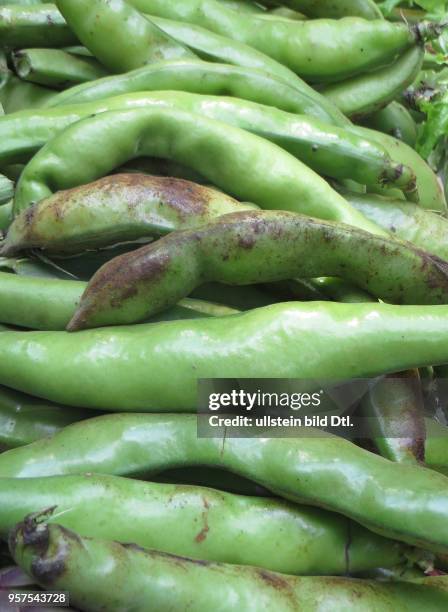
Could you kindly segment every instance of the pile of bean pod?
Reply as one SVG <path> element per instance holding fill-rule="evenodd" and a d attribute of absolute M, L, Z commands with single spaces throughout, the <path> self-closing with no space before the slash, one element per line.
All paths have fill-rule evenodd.
<path fill-rule="evenodd" d="M 62 603 L 84 612 L 441 612 L 448 609 L 448 411 L 445 381 L 448 377 L 448 25 L 446 2 L 350 0 L 149 0 L 0 0 L 0 611 L 52 610 Z M 370 424 L 366 436 L 352 440 L 319 430 L 308 436 L 199 437 L 198 432 L 198 379 L 372 379 L 355 406 L 357 416 Z"/>

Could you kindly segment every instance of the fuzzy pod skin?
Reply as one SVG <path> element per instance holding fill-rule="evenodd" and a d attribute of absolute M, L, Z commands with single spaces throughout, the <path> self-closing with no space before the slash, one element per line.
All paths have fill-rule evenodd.
<path fill-rule="evenodd" d="M 382 19 L 382 14 L 380 10 L 373 0 L 291 0 L 270 0 L 264 4 L 270 5 L 271 4 L 285 6 L 313 18 L 329 18 L 336 19 L 355 16 L 370 20 Z"/>
<path fill-rule="evenodd" d="M 60 280 L 53 278 L 45 279 L 29 276 L 22 276 L 8 273 L 0 272 L 0 322 L 29 329 L 42 330 L 63 330 L 74 315 L 82 295 L 86 288 L 86 283 L 81 281 L 67 280 Z M 172 308 L 156 317 L 152 317 L 151 321 L 162 321 L 199 318 L 211 316 L 223 316 L 238 313 L 236 309 L 202 300 L 187 298 Z"/>
<path fill-rule="evenodd" d="M 419 199 L 419 203 L 423 208 L 434 211 L 444 213 L 447 209 L 447 205 L 443 189 L 438 180 L 437 176 L 430 167 L 418 153 L 404 142 L 384 133 L 364 127 L 354 125 L 346 129 L 373 141 L 382 146 L 386 149 L 393 161 L 400 163 L 412 169 L 416 179 L 416 186 Z"/>
<path fill-rule="evenodd" d="M 352 609 L 354 604 L 358 612 L 393 612 L 397 610 L 438 612 L 446 607 L 448 599 L 447 593 L 431 584 L 389 583 L 332 577 L 295 577 L 276 573 L 260 568 L 211 563 L 144 549 L 134 545 L 84 538 L 58 525 L 44 522 L 42 517 L 30 516 L 12 531 L 9 541 L 10 551 L 16 562 L 41 585 L 47 588 L 69 590 L 71 600 L 78 607 L 92 611 L 122 612 L 131 609 L 135 612 L 158 612 L 162 610 L 182 612 L 189 608 L 197 612 L 216 610 L 224 612 L 275 610 L 282 612 L 295 612 L 299 609 L 316 612 Z"/>
<path fill-rule="evenodd" d="M 132 242 L 143 238 L 156 239 L 173 231 L 197 227 L 206 224 L 217 217 L 234 212 L 256 209 L 254 205 L 239 202 L 219 191 L 184 180 L 138 174 L 118 174 L 66 191 L 61 191 L 31 207 L 15 218 L 0 249 L 1 256 L 8 256 L 25 249 L 39 248 L 52 253 L 77 253 L 89 249 L 96 249 L 124 242 Z"/>
<path fill-rule="evenodd" d="M 146 108 L 102 113 L 70 126 L 44 146 L 26 167 L 20 178 L 15 192 L 14 209 L 16 215 L 35 202 L 50 196 L 55 191 L 85 184 L 108 174 L 115 168 L 136 157 L 150 156 L 173 160 L 191 167 L 225 192 L 243 201 L 249 201 L 263 208 L 287 209 L 354 225 L 375 233 L 384 233 L 354 209 L 320 177 L 292 156 L 277 146 L 259 137 L 224 123 L 179 110 Z M 72 164 L 75 156 L 77 163 Z"/>
<path fill-rule="evenodd" d="M 194 113 L 212 119 L 223 121 L 272 141 L 320 173 L 340 179 L 351 177 L 368 184 L 392 184 L 411 191 L 415 188 L 415 178 L 410 168 L 391 161 L 387 152 L 379 145 L 346 131 L 303 115 L 296 115 L 241 99 L 199 95 L 185 92 L 164 91 L 149 93 L 136 93 L 79 105 L 38 110 L 0 118 L 0 160 L 4 163 L 27 159 L 65 128 L 79 120 L 95 114 L 113 110 L 121 110 L 144 107 L 156 109 L 176 109 Z"/>
<path fill-rule="evenodd" d="M 400 103 L 393 101 L 389 105 L 382 109 L 365 118 L 363 122 L 365 126 L 384 133 L 403 141 L 409 146 L 414 148 L 417 140 L 417 124 L 409 111 Z"/>
<path fill-rule="evenodd" d="M 93 54 L 103 65 L 113 72 L 124 72 L 138 68 L 152 62 L 195 56 L 192 52 L 167 35 L 124 0 L 77 0 L 73 2 L 69 0 L 57 0 L 56 5 L 67 22 L 70 29 L 75 33 L 77 37 Z"/>
<path fill-rule="evenodd" d="M 15 71 L 21 79 L 57 89 L 63 89 L 70 86 L 99 79 L 106 76 L 109 72 L 93 58 L 76 56 L 59 49 L 36 49 L 31 48 L 17 51 L 12 55 Z"/>
<path fill-rule="evenodd" d="M 413 83 L 421 68 L 424 56 L 424 50 L 418 45 L 408 50 L 391 65 L 372 72 L 353 77 L 351 79 L 328 85 L 320 92 L 334 104 L 346 115 L 355 121 L 380 109 L 391 102 L 407 87 Z"/>
<path fill-rule="evenodd" d="M 0 42 L 2 47 L 12 48 L 35 47 L 59 47 L 76 43 L 78 38 L 67 26 L 59 12 L 54 10 L 54 5 L 50 4 L 23 6 L 13 3 L 0 8 Z"/>
<path fill-rule="evenodd" d="M 324 223 L 312 218 L 282 211 L 246 211 L 226 215 L 207 225 L 187 231 L 176 232 L 156 242 L 115 258 L 104 265 L 92 278 L 67 329 L 71 331 L 107 325 L 128 324 L 138 322 L 175 304 L 203 283 L 214 282 L 237 285 L 271 282 L 297 277 L 304 278 L 336 276 L 359 286 L 374 296 L 389 302 L 415 304 L 448 304 L 448 263 L 399 241 L 379 237 L 339 224 Z"/>
<path fill-rule="evenodd" d="M 53 435 L 72 423 L 91 417 L 92 415 L 88 410 L 76 409 L 57 405 L 26 395 L 5 387 L 0 387 L 0 449 L 5 450 L 25 445 L 40 439 Z"/>
<path fill-rule="evenodd" d="M 395 463 L 369 452 L 342 438 L 321 432 L 300 438 L 197 438 L 197 415 L 123 414 L 102 416 L 71 425 L 51 438 L 3 453 L 0 457 L 0 477 L 5 478 L 32 478 L 93 472 L 114 475 L 147 475 L 175 467 L 200 465 L 223 468 L 256 482 L 280 497 L 296 503 L 316 506 L 344 515 L 378 534 L 435 552 L 446 553 L 448 546 L 448 529 L 446 518 L 448 502 L 448 478 L 434 471 L 415 465 Z"/>
<path fill-rule="evenodd" d="M 236 12 L 221 5 L 216 0 L 187 0 L 180 4 L 175 0 L 131 0 L 131 4 L 144 13 L 195 24 L 220 34 L 240 41 L 254 47 L 278 61 L 309 81 L 336 81 L 391 62 L 396 55 L 414 44 L 419 36 L 404 24 L 392 23 L 382 20 L 369 21 L 354 17 L 337 20 L 327 19 L 298 22 L 278 20 L 267 20 L 256 16 Z"/>
<path fill-rule="evenodd" d="M 373 441 L 379 453 L 385 458 L 402 463 L 424 462 L 426 433 L 423 400 L 420 387 L 420 381 L 418 370 L 412 370 L 399 374 L 393 374 L 378 382 L 361 401 L 360 414 L 364 417 L 368 418 Z"/>
<path fill-rule="evenodd" d="M 328 302 L 297 303 L 290 302 L 265 307 L 228 317 L 90 330 L 74 334 L 63 332 L 9 332 L 3 335 L 0 344 L 0 384 L 62 404 L 109 410 L 134 411 L 196 411 L 197 378 L 315 378 L 344 379 L 369 377 L 429 365 L 448 363 L 448 322 L 446 306 L 398 306 L 383 304 L 344 304 Z M 174 371 L 177 384 L 172 385 Z"/>
<path fill-rule="evenodd" d="M 261 566 L 269 570 L 299 575 L 335 575 L 392 566 L 403 562 L 408 551 L 405 545 L 379 536 L 340 515 L 271 498 L 241 496 L 208 488 L 187 485 L 151 483 L 105 475 L 90 474 L 44 478 L 20 479 L 0 479 L 0 532 L 5 535 L 31 512 L 56 506 L 55 517 L 49 519 L 84 536 L 129 542 L 170 553 L 226 563 Z"/>
<path fill-rule="evenodd" d="M 317 106 L 314 99 L 306 94 L 302 94 L 296 89 L 274 77 L 257 70 L 236 66 L 192 60 L 182 60 L 169 62 L 159 62 L 124 74 L 105 78 L 95 82 L 72 88 L 62 93 L 50 102 L 50 107 L 88 103 L 130 93 L 168 90 L 209 95 L 221 95 L 239 98 L 278 108 L 288 112 L 307 115 L 328 122 L 328 115 Z"/>
<path fill-rule="evenodd" d="M 342 191 L 344 197 L 356 208 L 372 221 L 388 232 L 402 240 L 408 241 L 428 252 L 432 253 L 443 259 L 448 260 L 448 221 L 440 215 L 424 209 L 417 205 L 410 202 L 389 199 L 375 194 L 358 194 Z"/>
<path fill-rule="evenodd" d="M 31 108 L 39 108 L 45 105 L 53 96 L 58 95 L 55 90 L 32 83 L 27 82 L 12 76 L 8 76 L 7 80 L 0 86 L 0 103 L 3 107 L 6 115 Z"/>

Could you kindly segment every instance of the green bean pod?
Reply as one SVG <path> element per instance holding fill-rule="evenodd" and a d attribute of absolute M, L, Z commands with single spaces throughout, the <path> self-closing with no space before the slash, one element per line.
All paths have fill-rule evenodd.
<path fill-rule="evenodd" d="M 368 420 L 372 434 L 373 441 L 379 453 L 384 457 L 393 461 L 412 463 L 424 461 L 426 433 L 423 406 L 423 399 L 421 393 L 418 372 L 414 370 L 399 374 L 393 374 L 378 382 L 362 400 L 360 414 Z"/>
<path fill-rule="evenodd" d="M 378 534 L 436 552 L 446 553 L 448 546 L 448 527 L 446 521 L 448 502 L 448 478 L 434 471 L 415 465 L 395 463 L 367 451 L 340 437 L 327 435 L 322 432 L 299 438 L 198 438 L 197 433 L 197 415 L 104 415 L 71 425 L 51 438 L 38 441 L 26 446 L 10 450 L 0 455 L 0 477 L 5 478 L 32 478 L 91 472 L 119 475 L 135 475 L 156 473 L 168 468 L 196 465 L 224 468 L 256 482 L 279 496 L 294 502 L 325 508 L 350 518 Z M 7 332 L 6 338 L 15 332 Z"/>
<path fill-rule="evenodd" d="M 77 0 L 73 3 L 62 0 L 58 0 L 57 5 L 63 16 L 67 21 L 70 28 L 78 38 L 94 55 L 100 62 L 113 72 L 125 72 L 142 66 L 150 62 L 168 60 L 195 56 L 191 51 L 170 37 L 123 0 Z"/>
<path fill-rule="evenodd" d="M 398 306 L 382 304 L 343 304 L 327 302 L 299 303 L 291 302 L 269 306 L 233 316 L 207 319 L 94 330 L 73 334 L 62 332 L 9 332 L 3 335 L 0 344 L 0 384 L 63 404 L 110 410 L 194 411 L 196 407 L 198 378 L 329 378 L 342 379 L 374 376 L 427 365 L 448 363 L 448 331 L 447 306 Z M 176 371 L 177 385 L 172 384 L 172 371 Z"/>
<path fill-rule="evenodd" d="M 13 76 L 9 76 L 6 80 L 0 87 L 0 101 L 6 114 L 12 113 L 26 109 L 33 108 L 37 108 L 41 107 L 54 96 L 57 95 L 56 91 L 36 84 L 23 81 Z"/>
<path fill-rule="evenodd" d="M 252 101 L 293 113 L 307 115 L 328 122 L 328 115 L 317 106 L 313 98 L 272 76 L 257 70 L 236 66 L 192 60 L 170 62 L 159 62 L 124 74 L 105 78 L 94 82 L 71 88 L 50 101 L 48 107 L 54 107 L 95 102 L 116 96 L 137 92 L 143 92 L 168 90 L 209 95 L 223 95 Z"/>
<path fill-rule="evenodd" d="M 42 330 L 63 330 L 73 316 L 86 288 L 86 283 L 81 281 L 50 279 L 21 275 L 0 272 L 0 321 L 8 324 L 31 329 Z M 235 314 L 238 310 L 222 305 L 197 299 L 187 298 L 158 317 L 152 317 L 151 321 L 164 321 L 182 319 L 188 319 Z"/>
<path fill-rule="evenodd" d="M 13 3 L 0 8 L 0 46 L 10 48 L 37 47 L 60 47 L 78 42 L 76 36 L 68 27 L 59 12 L 54 10 L 54 5 L 46 4 L 23 6 Z"/>
<path fill-rule="evenodd" d="M 446 607 L 448 599 L 447 592 L 432 585 L 394 582 L 386 583 L 334 577 L 297 577 L 271 572 L 265 569 L 207 562 L 140 548 L 134 545 L 81 537 L 77 534 L 58 525 L 43 522 L 43 517 L 32 515 L 14 529 L 9 540 L 10 551 L 16 562 L 42 586 L 52 589 L 69 591 L 71 600 L 77 607 L 95 612 L 106 610 L 113 612 L 128 610 L 130 601 L 135 612 L 184 611 L 189 607 L 196 612 L 219 610 L 223 612 L 256 612 L 274 609 L 280 612 L 295 612 L 300 609 L 312 612 L 335 610 L 335 604 L 341 610 L 350 610 L 354 601 L 358 612 L 391 612 L 395 610 L 438 612 Z"/>
<path fill-rule="evenodd" d="M 30 49 L 17 51 L 12 55 L 15 70 L 19 77 L 24 80 L 50 87 L 61 89 L 77 84 L 99 79 L 107 75 L 108 71 L 92 58 L 84 58 L 71 54 L 59 49 Z"/>
<path fill-rule="evenodd" d="M 104 475 L 75 475 L 46 478 L 18 479 L 0 479 L 0 532 L 4 535 L 30 513 L 53 506 L 57 507 L 54 519 L 66 528 L 76 530 L 80 535 L 130 542 L 170 553 L 184 555 L 206 560 L 245 565 L 258 565 L 270 570 L 299 575 L 334 575 L 373 569 L 378 566 L 390 567 L 405 560 L 407 546 L 379 536 L 340 515 L 271 498 L 241 496 L 207 488 L 184 485 L 150 483 Z"/>
<path fill-rule="evenodd" d="M 427 434 L 425 444 L 425 462 L 427 466 L 448 476 L 448 427 L 433 419 L 425 419 Z"/>
<path fill-rule="evenodd" d="M 315 105 L 314 115 L 317 111 L 320 115 L 327 114 L 326 121 L 335 125 L 342 126 L 346 125 L 350 122 L 339 110 L 317 91 L 309 85 L 290 69 L 250 46 L 233 39 L 219 35 L 209 30 L 196 25 L 156 17 L 148 16 L 160 29 L 192 50 L 196 55 L 204 60 L 237 65 L 261 70 L 283 80 L 302 94 L 314 99 Z"/>
<path fill-rule="evenodd" d="M 312 218 L 281 211 L 245 211 L 226 215 L 209 224 L 190 230 L 174 233 L 156 242 L 115 258 L 103 266 L 92 278 L 67 329 L 71 331 L 107 325 L 128 324 L 140 321 L 175 304 L 205 282 L 218 282 L 239 285 L 278 281 L 296 277 L 311 278 L 322 276 L 336 276 L 360 286 L 374 296 L 390 302 L 414 304 L 448 303 L 448 263 L 399 241 L 379 237 L 339 224 L 324 223 Z"/>
<path fill-rule="evenodd" d="M 344 197 L 356 208 L 372 221 L 388 232 L 402 240 L 408 241 L 421 248 L 443 259 L 448 260 L 448 221 L 440 215 L 424 209 L 414 203 L 388 199 L 374 194 L 358 194 L 342 191 Z"/>
<path fill-rule="evenodd" d="M 353 77 L 351 79 L 328 85 L 320 92 L 339 108 L 344 114 L 356 120 L 372 113 L 393 101 L 406 87 L 413 83 L 421 68 L 425 51 L 417 45 L 408 50 L 391 65 L 372 72 Z"/>
<path fill-rule="evenodd" d="M 227 123 L 251 132 L 277 144 L 321 174 L 343 180 L 348 177 L 361 181 L 366 184 L 391 184 L 405 190 L 412 190 L 415 185 L 414 173 L 402 164 L 391 162 L 390 157 L 381 146 L 349 132 L 303 115 L 295 115 L 240 99 L 200 95 L 183 92 L 164 91 L 149 93 L 135 93 L 86 104 L 33 111 L 0 118 L 0 162 L 7 163 L 26 160 L 59 132 L 82 118 L 110 110 L 144 107 L 175 109 L 191 112 Z M 203 89 L 204 80 L 198 80 L 192 89 Z M 326 185 L 326 198 L 329 198 L 329 191 Z M 302 169 L 304 177 L 310 172 Z M 185 161 L 184 166 L 192 165 Z"/>
<path fill-rule="evenodd" d="M 184 180 L 135 174 L 117 174 L 71 190 L 59 192 L 35 205 L 17 217 L 9 229 L 6 240 L 1 243 L 0 256 L 9 256 L 24 249 L 37 248 L 53 253 L 78 253 L 84 250 L 101 248 L 123 242 L 132 242 L 143 238 L 156 239 L 173 231 L 198 227 L 221 215 L 255 209 L 254 205 L 239 202 L 219 191 Z"/>
<path fill-rule="evenodd" d="M 0 387 L 0 449 L 9 449 L 25 445 L 40 439 L 53 435 L 70 424 L 92 416 L 88 410 L 77 409 L 56 405 L 12 390 L 5 387 Z"/>
<path fill-rule="evenodd" d="M 263 208 L 288 209 L 344 222 L 378 233 L 383 232 L 354 209 L 319 176 L 277 146 L 259 137 L 221 122 L 178 110 L 138 109 L 102 113 L 70 126 L 44 146 L 26 167 L 17 185 L 14 202 L 15 215 L 58 190 L 85 184 L 110 173 L 113 169 L 134 158 L 144 156 L 167 158 L 191 167 L 224 191 L 243 201 L 249 201 Z M 57 164 L 47 164 L 50 159 L 57 160 Z M 78 164 L 72 164 L 75 155 Z"/>
<path fill-rule="evenodd" d="M 443 189 L 438 180 L 437 176 L 430 167 L 418 153 L 404 142 L 378 131 L 359 126 L 352 126 L 345 129 L 378 143 L 386 149 L 393 161 L 410 167 L 416 176 L 417 193 L 419 194 L 419 202 L 422 207 L 431 210 L 445 213 L 447 206 Z"/>
<path fill-rule="evenodd" d="M 344 17 L 348 17 L 355 16 L 370 20 L 381 19 L 382 15 L 380 10 L 373 0 L 337 0 L 337 3 L 333 0 L 270 0 L 264 4 L 272 4 L 290 7 L 291 8 L 313 18 L 327 18 L 338 19 Z"/>
<path fill-rule="evenodd" d="M 175 0 L 130 0 L 132 5 L 146 14 L 192 23 L 250 45 L 282 63 L 307 80 L 314 81 L 336 81 L 391 62 L 396 55 L 414 44 L 428 31 L 440 29 L 427 26 L 411 30 L 405 24 L 393 23 L 382 20 L 369 21 L 354 17 L 338 20 L 327 19 L 298 22 L 294 21 L 267 20 L 254 15 L 240 13 L 226 8 L 214 0 L 186 0 L 180 4 Z M 64 14 L 64 6 L 76 4 L 76 0 L 59 0 L 58 5 Z"/>
<path fill-rule="evenodd" d="M 251 0 L 219 0 L 223 5 L 227 7 L 232 9 L 251 13 L 262 14 L 265 12 L 265 9 Z"/>
<path fill-rule="evenodd" d="M 382 109 L 365 118 L 363 122 L 366 127 L 386 133 L 404 142 L 414 149 L 417 139 L 417 126 L 415 121 L 410 112 L 400 103 L 393 101 L 389 105 Z"/>

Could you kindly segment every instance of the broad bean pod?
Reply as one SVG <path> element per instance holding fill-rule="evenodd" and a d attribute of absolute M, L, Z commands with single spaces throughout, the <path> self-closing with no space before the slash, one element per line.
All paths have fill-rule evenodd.
<path fill-rule="evenodd" d="M 447 205 L 443 189 L 436 175 L 430 167 L 418 153 L 404 142 L 384 133 L 374 130 L 359 126 L 352 126 L 345 128 L 348 130 L 373 141 L 384 147 L 394 161 L 410 167 L 416 176 L 416 184 L 419 197 L 419 204 L 424 208 L 439 212 L 446 212 Z"/>
<path fill-rule="evenodd" d="M 419 72 L 423 63 L 424 51 L 421 47 L 417 46 L 408 50 L 391 65 L 384 68 L 353 77 L 350 79 L 328 85 L 320 92 L 334 104 L 346 115 L 355 120 L 359 119 L 374 112 L 393 101 L 406 87 L 413 83 Z"/>
<path fill-rule="evenodd" d="M 12 204 L 12 200 L 7 203 L 0 206 L 0 232 L 5 232 L 10 225 L 13 219 Z"/>
<path fill-rule="evenodd" d="M 448 550 L 448 528 L 446 521 L 448 498 L 448 478 L 434 471 L 415 465 L 395 463 L 369 452 L 342 438 L 318 432 L 299 438 L 227 438 L 222 428 L 216 438 L 198 438 L 196 415 L 122 414 L 103 416 L 73 424 L 51 438 L 38 441 L 26 446 L 10 450 L 0 455 L 0 478 L 25 478 L 77 474 L 94 471 L 112 475 L 136 475 L 156 473 L 168 468 L 198 465 L 223 468 L 256 482 L 277 495 L 293 502 L 324 508 L 348 517 L 378 534 L 442 554 Z"/>
<path fill-rule="evenodd" d="M 6 114 L 12 113 L 26 109 L 33 108 L 38 108 L 45 105 L 53 96 L 57 95 L 57 91 L 36 84 L 23 81 L 12 75 L 8 75 L 7 79 L 0 86 L 0 103 L 3 107 Z"/>
<path fill-rule="evenodd" d="M 379 453 L 384 457 L 393 461 L 412 463 L 424 461 L 426 432 L 425 425 L 423 401 L 418 370 L 413 370 L 399 374 L 395 373 L 378 382 L 362 400 L 360 414 L 367 419 L 370 426 L 373 441 Z"/>
<path fill-rule="evenodd" d="M 352 207 L 321 178 L 279 147 L 259 137 L 224 123 L 177 110 L 143 108 L 103 113 L 71 125 L 43 147 L 26 167 L 20 178 L 15 192 L 14 209 L 16 214 L 58 190 L 84 184 L 108 174 L 115 168 L 136 157 L 151 156 L 171 159 L 191 167 L 224 191 L 243 201 L 249 201 L 263 208 L 281 208 L 348 223 L 376 233 L 384 232 Z M 75 155 L 77 164 L 72 163 Z"/>
<path fill-rule="evenodd" d="M 412 29 L 403 23 L 393 23 L 382 20 L 369 21 L 354 17 L 337 20 L 328 19 L 304 21 L 269 21 L 254 15 L 239 13 L 221 5 L 215 0 L 184 0 L 181 5 L 175 0 L 130 0 L 130 4 L 144 13 L 195 24 L 250 45 L 282 63 L 307 80 L 316 81 L 336 81 L 391 62 L 397 54 L 414 45 L 422 38 L 433 35 L 440 28 L 423 24 Z M 76 5 L 76 0 L 59 0 L 58 5 L 64 15 L 64 7 Z"/>
<path fill-rule="evenodd" d="M 60 49 L 31 49 L 16 51 L 12 57 L 15 71 L 21 79 L 57 89 L 62 89 L 77 84 L 99 79 L 107 75 L 108 71 L 93 58 L 77 56 L 66 52 Z"/>
<path fill-rule="evenodd" d="M 5 387 L 0 387 L 0 449 L 9 449 L 25 445 L 54 434 L 70 424 L 93 416 L 88 410 L 77 409 L 64 406 L 60 406 L 26 395 Z"/>
<path fill-rule="evenodd" d="M 37 47 L 59 47 L 72 44 L 77 42 L 77 37 L 67 26 L 65 21 L 58 11 L 54 11 L 54 5 L 47 4 L 23 6 L 13 3 L 0 8 L 0 46 L 10 48 Z"/>
<path fill-rule="evenodd" d="M 77 37 L 95 56 L 100 62 L 113 72 L 125 72 L 142 66 L 150 62 L 194 56 L 194 53 L 170 37 L 151 22 L 124 0 L 77 0 L 73 3 L 62 0 L 58 0 L 57 5 L 62 14 Z"/>
<path fill-rule="evenodd" d="M 448 363 L 448 322 L 446 306 L 398 306 L 383 304 L 344 304 L 328 302 L 290 303 L 272 305 L 229 317 L 224 317 L 92 330 L 71 334 L 64 332 L 8 332 L 3 335 L 0 345 L 0 384 L 63 404 L 111 410 L 195 411 L 197 398 L 196 380 L 200 378 L 285 378 L 342 379 L 370 377 L 417 367 Z M 176 385 L 171 384 L 176 371 Z"/>
<path fill-rule="evenodd" d="M 0 160 L 4 163 L 26 160 L 66 127 L 83 118 L 110 110 L 122 110 L 142 107 L 176 109 L 196 113 L 201 116 L 222 121 L 251 132 L 277 144 L 318 172 L 339 179 L 350 177 L 368 184 L 391 184 L 405 190 L 413 190 L 415 183 L 413 172 L 409 168 L 390 160 L 389 156 L 381 146 L 347 131 L 303 115 L 295 115 L 241 99 L 199 95 L 185 92 L 164 91 L 149 93 L 134 93 L 80 105 L 30 111 L 0 118 Z M 194 87 L 190 84 L 191 89 L 204 89 L 203 81 L 199 79 Z M 253 89 L 253 97 L 260 98 L 259 94 Z M 325 198 L 329 197 L 327 185 Z M 181 83 L 182 79 L 178 77 L 177 82 Z"/>
<path fill-rule="evenodd" d="M 14 184 L 9 178 L 5 176 L 0 174 L 0 207 L 12 199 L 14 195 Z"/>
<path fill-rule="evenodd" d="M 195 560 L 119 543 L 96 539 L 82 538 L 77 534 L 58 525 L 42 522 L 42 517 L 31 516 L 16 527 L 11 534 L 9 544 L 11 553 L 17 563 L 46 588 L 69 591 L 73 602 L 82 609 L 98 612 L 106 609 L 111 612 L 126 610 L 132 600 L 134 612 L 157 612 L 168 609 L 174 612 L 182 612 L 190 607 L 197 612 L 220 610 L 224 612 L 255 611 L 276 609 L 280 612 L 295 612 L 299 609 L 315 612 L 321 612 L 351 609 L 354 601 L 358 612 L 393 612 L 397 610 L 438 612 L 446 607 L 448 599 L 447 592 L 435 585 L 397 582 L 382 583 L 345 578 L 327 577 L 294 577 L 254 567 L 235 566 Z"/>
<path fill-rule="evenodd" d="M 425 250 L 443 259 L 448 260 L 448 245 L 447 241 L 448 231 L 448 221 L 440 215 L 424 209 L 414 203 L 390 199 L 374 194 L 359 194 L 342 191 L 344 197 L 356 208 L 372 221 L 388 232 L 402 240 L 408 241 Z"/>
<path fill-rule="evenodd" d="M 389 105 L 366 118 L 363 122 L 366 127 L 383 132 L 403 141 L 411 147 L 415 147 L 417 139 L 417 126 L 415 121 L 408 109 L 398 102 L 392 101 Z"/>
<path fill-rule="evenodd" d="M 37 248 L 53 253 L 78 253 L 84 250 L 95 249 L 120 243 L 135 241 L 143 238 L 152 239 L 161 237 L 173 231 L 197 227 L 206 224 L 215 218 L 229 213 L 257 209 L 254 205 L 239 202 L 217 190 L 180 179 L 134 174 L 116 174 L 70 190 L 58 192 L 28 209 L 16 217 L 0 247 L 0 256 L 9 256 L 24 249 Z"/>
<path fill-rule="evenodd" d="M 72 280 L 46 279 L 30 276 L 21 276 L 8 273 L 0 272 L 0 322 L 30 329 L 43 330 L 63 330 L 72 318 L 86 288 L 86 282 Z M 159 321 L 200 318 L 210 316 L 223 316 L 239 312 L 230 307 L 203 300 L 187 298 L 158 317 L 152 317 L 150 321 Z"/>
<path fill-rule="evenodd" d="M 336 0 L 302 0 L 270 0 L 266 2 L 262 4 L 271 5 L 279 5 L 289 7 L 306 15 L 313 18 L 331 18 L 335 19 L 345 17 L 355 16 L 370 20 L 382 18 L 382 14 L 378 7 L 373 0 Z"/>
<path fill-rule="evenodd" d="M 0 478 L 0 531 L 4 536 L 30 513 L 56 506 L 54 521 L 82 535 L 129 542 L 171 553 L 209 560 L 242 565 L 257 565 L 273 571 L 301 575 L 344 574 L 382 567 L 390 567 L 404 561 L 408 551 L 405 545 L 379 536 L 340 515 L 318 509 L 294 505 L 279 499 L 241 496 L 208 488 L 186 485 L 151 483 L 105 475 L 75 475 L 46 478 L 16 479 Z"/>
<path fill-rule="evenodd" d="M 220 282 L 233 285 L 239 285 L 278 281 L 296 277 L 309 278 L 324 276 L 340 277 L 364 289 L 374 296 L 390 302 L 414 304 L 435 304 L 448 303 L 448 263 L 399 241 L 375 236 L 348 226 L 325 223 L 312 218 L 282 211 L 245 211 L 222 216 L 212 223 L 193 229 L 173 233 L 156 242 L 115 258 L 103 266 L 92 278 L 67 329 L 71 331 L 107 325 L 128 324 L 140 321 L 175 304 L 205 282 Z"/>
<path fill-rule="evenodd" d="M 293 113 L 308 115 L 327 122 L 331 122 L 326 112 L 316 105 L 315 100 L 305 92 L 301 92 L 277 78 L 255 69 L 197 60 L 182 60 L 167 62 L 158 62 L 124 74 L 105 78 L 94 82 L 71 88 L 50 101 L 49 107 L 93 102 L 129 93 L 169 90 L 202 94 L 230 96 L 253 101 Z"/>

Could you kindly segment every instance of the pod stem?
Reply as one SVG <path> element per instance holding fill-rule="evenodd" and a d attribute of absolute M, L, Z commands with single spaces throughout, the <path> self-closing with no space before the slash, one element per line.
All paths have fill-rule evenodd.
<path fill-rule="evenodd" d="M 434 40 L 438 38 L 448 26 L 448 22 L 439 23 L 427 21 L 422 22 L 418 23 L 411 26 L 411 30 L 414 32 L 416 39 L 419 44 L 425 44 L 426 42 Z"/>

